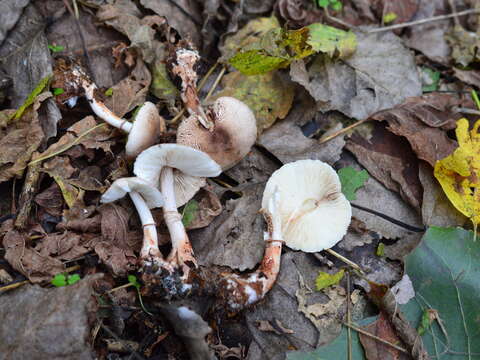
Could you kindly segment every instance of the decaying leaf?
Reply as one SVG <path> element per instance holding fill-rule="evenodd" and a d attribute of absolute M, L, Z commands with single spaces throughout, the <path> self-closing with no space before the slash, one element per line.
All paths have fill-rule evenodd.
<path fill-rule="evenodd" d="M 133 251 L 129 249 L 123 249 L 107 241 L 101 241 L 95 245 L 94 251 L 99 257 L 103 264 L 105 264 L 110 271 L 111 271 L 113 275 L 122 277 L 126 275 L 128 271 L 132 271 L 136 269 L 136 264 L 137 260 L 135 255 Z"/>
<path fill-rule="evenodd" d="M 37 244 L 34 249 L 36 251 L 42 256 L 49 257 L 66 261 L 75 259 L 80 257 L 91 251 L 95 243 L 99 241 L 100 237 L 90 234 L 88 235 L 84 234 L 80 235 L 72 232 L 66 232 L 62 234 L 49 234 L 43 238 L 37 241 Z"/>
<path fill-rule="evenodd" d="M 115 203 L 105 204 L 98 209 L 101 214 L 101 233 L 104 240 L 122 249 L 130 249 L 128 238 L 128 225 L 129 213 L 121 206 Z"/>
<path fill-rule="evenodd" d="M 459 146 L 452 154 L 441 160 L 436 162 L 434 172 L 435 176 L 440 183 L 445 193 L 454 206 L 462 213 L 466 216 L 470 218 L 475 228 L 480 221 L 480 154 L 480 135 L 477 130 L 480 126 L 480 119 L 475 123 L 472 130 L 469 130 L 470 125 L 467 119 L 463 118 L 457 122 L 456 134 Z"/>
<path fill-rule="evenodd" d="M 343 277 L 344 275 L 344 271 L 342 268 L 341 270 L 333 274 L 328 273 L 326 272 L 320 271 L 318 276 L 317 276 L 315 284 L 316 286 L 316 290 L 319 291 L 323 289 L 333 285 L 337 285 Z"/>
<path fill-rule="evenodd" d="M 232 96 L 242 101 L 248 105 L 254 113 L 256 118 L 259 133 L 268 128 L 278 119 L 282 119 L 286 117 L 292 105 L 294 94 L 294 87 L 292 83 L 282 78 L 281 74 L 275 71 L 261 75 L 247 76 L 243 75 L 239 72 L 234 72 L 230 73 L 223 78 L 222 82 L 224 89 L 217 94 L 216 97 L 225 96 Z"/>
<path fill-rule="evenodd" d="M 28 107 L 22 114 L 23 114 L 19 119 L 11 118 L 12 112 L 8 110 L 2 111 L 0 121 L 0 146 L 1 150 L 0 155 L 0 182 L 6 181 L 14 177 L 21 177 L 32 155 L 38 148 L 41 144 L 44 138 L 44 133 L 39 122 L 39 109 L 43 102 L 52 96 L 50 92 L 45 92 L 37 96 L 32 106 Z"/>
<path fill-rule="evenodd" d="M 207 226 L 219 215 L 220 215 L 223 209 L 219 199 L 215 193 L 206 188 L 202 188 L 189 203 L 187 203 L 183 212 L 183 218 L 182 220 L 187 230 L 199 229 Z"/>
<path fill-rule="evenodd" d="M 454 28 L 450 32 L 446 34 L 445 38 L 449 43 L 452 48 L 452 53 L 451 55 L 455 61 L 465 67 L 471 63 L 475 61 L 479 61 L 480 59 L 479 57 L 480 45 L 479 33 L 470 32 L 466 30 L 459 24 L 454 26 Z"/>

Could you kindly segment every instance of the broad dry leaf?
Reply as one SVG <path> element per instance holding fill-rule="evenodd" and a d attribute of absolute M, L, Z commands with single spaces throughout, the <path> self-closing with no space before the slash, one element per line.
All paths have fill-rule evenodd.
<path fill-rule="evenodd" d="M 471 219 L 475 227 L 480 221 L 480 194 L 479 190 L 480 186 L 480 135 L 477 130 L 480 126 L 480 119 L 475 123 L 472 130 L 469 130 L 470 125 L 467 119 L 463 118 L 457 122 L 456 134 L 459 146 L 451 155 L 439 161 L 435 164 L 434 175 L 440 183 L 445 193 L 454 206 L 462 213 Z"/>

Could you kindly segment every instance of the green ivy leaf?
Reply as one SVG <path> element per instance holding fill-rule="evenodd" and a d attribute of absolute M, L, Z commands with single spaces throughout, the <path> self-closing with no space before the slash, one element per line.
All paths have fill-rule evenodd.
<path fill-rule="evenodd" d="M 364 185 L 364 183 L 368 180 L 369 176 L 366 170 L 357 171 L 353 167 L 349 166 L 350 167 L 343 168 L 338 171 L 338 175 L 342 186 L 342 191 L 345 196 L 349 201 L 356 200 L 356 190 Z"/>
<path fill-rule="evenodd" d="M 397 15 L 397 14 L 393 12 L 389 12 L 385 14 L 383 18 L 383 22 L 386 24 L 388 24 L 396 20 L 398 16 Z"/>
<path fill-rule="evenodd" d="M 319 291 L 330 286 L 338 284 L 343 277 L 344 275 L 344 271 L 342 268 L 341 270 L 334 274 L 330 274 L 325 272 L 320 271 L 318 276 L 317 277 L 315 282 L 316 284 L 316 290 Z"/>
<path fill-rule="evenodd" d="M 182 213 L 182 221 L 185 227 L 188 227 L 194 220 L 196 216 L 196 214 L 199 208 L 199 206 L 198 202 L 194 200 L 190 200 L 185 206 Z"/>
<path fill-rule="evenodd" d="M 67 285 L 66 275 L 64 274 L 57 274 L 52 278 L 51 283 L 53 285 L 56 287 L 62 287 Z"/>
<path fill-rule="evenodd" d="M 54 88 L 53 90 L 53 94 L 56 96 L 63 94 L 65 92 L 63 88 Z"/>
<path fill-rule="evenodd" d="M 79 274 L 72 274 L 74 275 L 69 275 L 67 279 L 67 283 L 68 285 L 72 285 L 76 283 L 81 279 Z"/>

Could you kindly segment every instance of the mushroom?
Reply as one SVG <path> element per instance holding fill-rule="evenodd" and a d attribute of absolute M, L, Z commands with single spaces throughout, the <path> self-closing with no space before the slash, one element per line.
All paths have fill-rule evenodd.
<path fill-rule="evenodd" d="M 262 197 L 262 210 L 267 224 L 268 230 L 265 234 L 266 247 L 262 263 L 256 271 L 247 275 L 230 274 L 222 279 L 220 292 L 230 310 L 237 311 L 262 299 L 272 287 L 279 273 L 280 265 L 282 244 L 285 243 L 290 248 L 307 252 L 317 252 L 331 247 L 341 240 L 346 233 L 351 219 L 351 206 L 341 191 L 341 185 L 337 174 L 329 165 L 317 160 L 300 160 L 283 166 L 272 174 L 267 183 Z"/>
<path fill-rule="evenodd" d="M 96 92 L 99 88 L 85 75 L 81 69 L 75 68 L 74 74 L 82 87 L 84 88 L 86 97 L 89 102 L 92 109 L 96 115 L 112 126 L 117 128 L 127 133 L 128 137 L 126 145 L 126 154 L 127 158 L 133 159 L 142 151 L 152 145 L 156 142 L 160 133 L 165 131 L 165 121 L 159 114 L 154 104 L 150 102 L 145 102 L 140 108 L 133 123 L 119 117 L 106 107 L 104 103 L 97 99 Z"/>
<path fill-rule="evenodd" d="M 285 165 L 273 173 L 266 185 L 262 205 L 267 207 L 269 197 L 278 189 L 281 198 L 279 206 L 282 219 L 282 228 L 285 242 L 287 246 L 295 250 L 301 250 L 305 252 L 318 252 L 332 247 L 341 240 L 346 233 L 351 220 L 351 208 L 350 204 L 341 191 L 341 184 L 337 174 L 331 166 L 319 160 L 301 160 Z"/>
<path fill-rule="evenodd" d="M 150 262 L 162 265 L 168 268 L 158 247 L 158 240 L 155 222 L 150 209 L 163 206 L 164 202 L 163 196 L 157 188 L 141 178 L 135 177 L 123 178 L 114 181 L 107 191 L 101 196 L 101 203 L 110 203 L 122 198 L 128 193 L 139 215 L 143 229 L 144 235 L 142 248 L 140 253 L 143 262 L 146 263 Z"/>
<path fill-rule="evenodd" d="M 156 187 L 160 181 L 160 188 L 164 198 L 164 204 L 163 209 L 165 222 L 168 228 L 171 238 L 172 246 L 172 251 L 166 260 L 173 266 L 182 266 L 184 273 L 188 272 L 189 264 L 190 263 L 196 266 L 196 261 L 193 255 L 193 251 L 183 224 L 181 220 L 181 216 L 178 212 L 175 197 L 174 176 L 173 171 L 174 167 L 186 175 L 204 177 L 218 176 L 221 172 L 221 167 L 206 154 L 198 150 L 186 146 L 175 144 L 159 144 L 151 147 L 143 151 L 137 158 L 134 165 L 134 173 L 139 177 L 144 179 Z"/>
<path fill-rule="evenodd" d="M 176 62 L 172 67 L 172 73 L 180 77 L 182 81 L 181 97 L 190 116 L 182 121 L 177 130 L 177 143 L 195 148 L 206 153 L 221 166 L 223 170 L 229 169 L 241 160 L 248 153 L 255 142 L 257 134 L 256 120 L 254 114 L 246 104 L 232 97 L 221 97 L 216 100 L 204 110 L 201 104 L 196 88 L 197 75 L 193 68 L 199 59 L 198 53 L 192 50 L 180 49 L 176 53 Z"/>

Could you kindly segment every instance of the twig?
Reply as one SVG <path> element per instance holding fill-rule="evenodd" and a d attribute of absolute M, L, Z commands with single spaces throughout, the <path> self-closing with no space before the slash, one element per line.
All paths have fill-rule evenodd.
<path fill-rule="evenodd" d="M 362 124 L 368 121 L 371 118 L 367 118 L 356 122 L 356 123 L 350 125 L 345 128 L 343 128 L 336 132 L 327 136 L 320 138 L 319 143 L 320 144 L 322 144 L 331 140 L 338 136 L 339 136 Z"/>
<path fill-rule="evenodd" d="M 323 250 L 334 256 L 362 274 L 363 275 L 365 275 L 365 273 L 360 266 L 355 263 L 347 258 L 336 252 L 331 249 L 327 249 Z"/>
<path fill-rule="evenodd" d="M 27 171 L 23 188 L 18 201 L 19 205 L 19 210 L 14 224 L 16 228 L 23 229 L 26 225 L 29 218 L 30 213 L 34 196 L 36 194 L 40 181 L 40 164 L 35 165 L 33 164 L 28 164 Z"/>
<path fill-rule="evenodd" d="M 328 19 L 332 20 L 332 21 L 337 23 L 349 29 L 356 29 L 356 27 L 343 21 L 343 20 L 337 18 L 331 15 L 330 14 L 328 8 L 325 8 L 325 13 Z"/>
<path fill-rule="evenodd" d="M 409 354 L 407 350 L 399 346 L 389 342 L 383 339 L 360 328 L 355 326 L 355 325 L 343 322 L 343 326 L 344 325 L 364 335 L 372 338 L 395 349 L 404 353 Z"/>
<path fill-rule="evenodd" d="M 480 110 L 477 110 L 468 108 L 458 107 L 453 107 L 452 110 L 459 113 L 469 114 L 476 115 L 480 115 Z"/>
<path fill-rule="evenodd" d="M 221 80 L 226 70 L 226 67 L 224 66 L 218 75 L 216 79 L 206 96 L 204 100 L 208 100 L 210 96 L 211 96 Z"/>
<path fill-rule="evenodd" d="M 366 33 L 376 33 L 381 32 L 398 29 L 407 27 L 419 25 L 431 22 L 439 21 L 457 17 L 480 13 L 480 10 L 474 9 L 470 9 L 455 13 L 444 15 L 436 16 L 424 19 L 408 22 L 392 25 L 370 30 Z"/>
<path fill-rule="evenodd" d="M 394 224 L 413 232 L 423 232 L 427 229 L 425 228 L 421 228 L 411 225 L 405 223 L 399 220 L 393 218 L 387 215 L 383 214 L 371 209 L 355 204 L 351 203 L 351 206 L 358 209 L 372 214 L 380 217 Z"/>
<path fill-rule="evenodd" d="M 451 12 L 455 15 L 456 11 L 456 7 L 453 0 L 448 0 Z M 458 16 L 454 16 L 454 20 L 455 26 L 458 26 L 459 24 Z"/>
<path fill-rule="evenodd" d="M 45 160 L 54 156 L 58 155 L 63 152 L 66 151 L 75 145 L 79 143 L 82 138 L 98 128 L 102 127 L 107 125 L 107 123 L 102 123 L 97 125 L 92 128 L 87 130 L 80 135 L 71 143 L 66 145 L 66 146 L 59 150 L 55 152 L 36 159 L 32 161 L 28 164 L 30 166 L 37 163 Z"/>
<path fill-rule="evenodd" d="M 347 286 L 347 323 L 351 325 L 351 300 L 350 295 L 351 297 L 350 290 L 350 274 L 348 270 L 347 270 L 346 274 Z M 348 351 L 348 360 L 352 360 L 353 359 L 352 354 L 352 339 L 351 328 L 347 326 Z"/>

